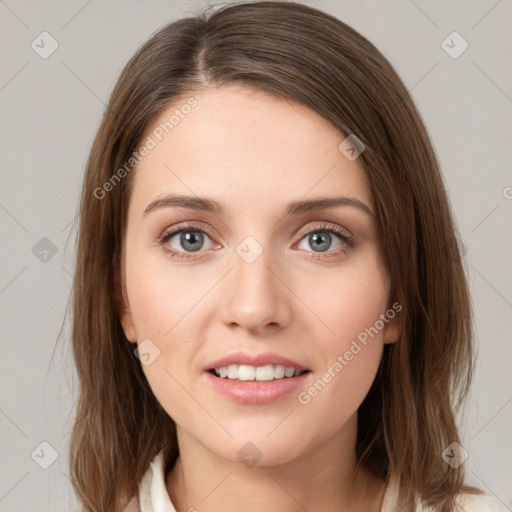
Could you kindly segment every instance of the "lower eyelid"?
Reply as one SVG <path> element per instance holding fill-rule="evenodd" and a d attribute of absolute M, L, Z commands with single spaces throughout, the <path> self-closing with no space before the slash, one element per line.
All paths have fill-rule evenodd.
<path fill-rule="evenodd" d="M 160 243 L 163 245 L 167 245 L 170 240 L 183 232 L 190 231 L 195 231 L 203 233 L 210 241 L 213 247 L 218 246 L 218 245 L 210 235 L 202 229 L 193 229 L 187 228 L 185 229 L 179 229 L 163 235 L 160 239 Z M 193 253 L 188 253 L 184 251 L 173 249 L 167 249 L 175 253 L 177 252 L 187 254 L 195 254 Z M 197 252 L 204 252 L 204 250 L 201 250 Z"/>
<path fill-rule="evenodd" d="M 317 252 L 310 250 L 306 250 L 304 251 L 317 256 L 326 258 L 339 256 L 340 254 L 345 252 L 353 248 L 355 244 L 351 238 L 345 236 L 338 233 L 327 230 L 323 230 L 329 232 L 337 239 L 341 242 L 341 247 L 334 249 L 330 249 L 324 252 Z M 310 234 L 305 234 L 293 247 L 298 247 L 305 239 Z M 320 232 L 320 230 L 315 230 L 312 232 Z"/>

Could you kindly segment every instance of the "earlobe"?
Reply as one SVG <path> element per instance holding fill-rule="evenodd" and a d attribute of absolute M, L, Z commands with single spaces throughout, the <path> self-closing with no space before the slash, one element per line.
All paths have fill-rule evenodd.
<path fill-rule="evenodd" d="M 391 344 L 397 342 L 401 334 L 401 319 L 399 313 L 395 312 L 394 316 L 388 320 L 383 330 L 384 344 Z"/>
<path fill-rule="evenodd" d="M 114 270 L 114 292 L 117 312 L 126 338 L 132 343 L 136 343 L 137 339 L 134 323 L 126 293 L 126 289 L 123 285 L 121 277 L 121 273 L 114 257 L 114 262 L 113 266 Z"/>
<path fill-rule="evenodd" d="M 384 343 L 386 344 L 390 344 L 395 343 L 398 341 L 399 337 L 399 332 L 395 325 L 391 325 L 393 326 L 388 326 L 388 327 L 384 332 Z"/>

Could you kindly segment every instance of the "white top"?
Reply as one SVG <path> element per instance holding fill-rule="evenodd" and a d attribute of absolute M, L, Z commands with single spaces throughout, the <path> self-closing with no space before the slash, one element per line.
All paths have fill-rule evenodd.
<path fill-rule="evenodd" d="M 166 487 L 165 478 L 165 471 L 164 450 L 162 449 L 155 457 L 150 466 L 144 475 L 139 486 L 139 493 L 140 509 L 135 496 L 126 507 L 123 512 L 177 512 L 169 497 Z M 464 494 L 459 496 L 459 502 L 461 506 L 461 511 L 466 512 L 511 512 L 501 502 L 487 494 L 481 495 L 474 495 Z M 398 486 L 391 484 L 387 488 L 384 497 L 381 512 L 395 512 L 398 493 Z M 416 509 L 416 512 L 428 512 L 432 510 L 419 504 Z"/>

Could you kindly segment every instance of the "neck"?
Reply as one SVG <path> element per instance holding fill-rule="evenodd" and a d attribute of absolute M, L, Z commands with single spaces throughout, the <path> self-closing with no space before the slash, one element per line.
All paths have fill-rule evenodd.
<path fill-rule="evenodd" d="M 355 439 L 356 429 L 351 431 L 351 436 L 335 434 L 321 445 L 304 452 L 293 460 L 272 465 L 247 467 L 239 462 L 234 462 L 218 456 L 183 432 L 178 428 L 178 441 L 180 455 L 166 477 L 167 490 L 171 500 L 178 512 L 192 511 L 211 512 L 222 510 L 226 512 L 255 512 L 263 510 L 270 512 L 294 512 L 298 510 L 332 512 L 380 512 L 385 489 L 385 485 L 360 468 L 357 472 L 357 460 L 355 452 Z"/>

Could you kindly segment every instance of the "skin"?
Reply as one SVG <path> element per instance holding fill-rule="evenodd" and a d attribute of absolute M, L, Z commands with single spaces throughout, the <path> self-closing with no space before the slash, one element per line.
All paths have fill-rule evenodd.
<path fill-rule="evenodd" d="M 134 343 L 149 339 L 160 349 L 160 355 L 143 370 L 156 397 L 177 425 L 180 457 L 166 476 L 167 491 L 178 512 L 194 507 L 201 511 L 347 511 L 380 510 L 384 487 L 378 484 L 368 493 L 373 480 L 362 470 L 356 473 L 357 410 L 374 380 L 385 343 L 394 343 L 399 335 L 396 321 L 390 321 L 306 406 L 298 402 L 297 393 L 309 389 L 350 347 L 353 340 L 389 309 L 390 279 L 384 263 L 375 217 L 349 205 L 285 217 L 284 211 L 290 201 L 342 195 L 359 199 L 375 212 L 373 196 L 360 159 L 349 161 L 337 148 L 344 138 L 331 124 L 310 109 L 249 88 L 231 85 L 192 94 L 199 103 L 140 163 L 136 169 L 129 208 L 125 250 L 122 257 L 121 322 L 127 339 Z M 270 404 L 250 405 L 233 402 L 210 387 L 204 379 L 203 368 L 215 359 L 242 349 L 251 353 L 275 352 L 303 364 L 311 370 L 302 388 Z M 172 192 L 211 198 L 223 203 L 226 213 L 216 214 L 166 206 L 142 216 L 149 203 Z M 157 241 L 160 235 L 187 220 L 209 230 L 199 251 L 192 252 L 181 244 L 179 233 L 165 243 L 190 259 L 172 258 Z M 330 247 L 317 253 L 308 234 L 321 222 L 348 230 L 357 245 L 351 249 L 333 233 Z M 248 235 L 255 239 L 264 252 L 250 264 L 235 249 Z M 245 467 L 236 455 L 247 442 L 255 444 L 262 456 L 254 467 Z M 150 125 L 147 135 L 187 99 L 175 102 Z"/>

